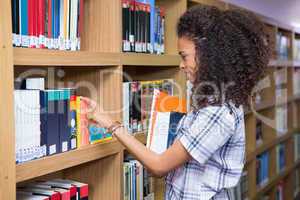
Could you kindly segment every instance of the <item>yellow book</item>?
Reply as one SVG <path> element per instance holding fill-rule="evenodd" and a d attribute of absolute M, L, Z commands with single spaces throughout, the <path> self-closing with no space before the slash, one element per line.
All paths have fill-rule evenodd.
<path fill-rule="evenodd" d="M 81 147 L 81 127 L 80 118 L 81 114 L 80 109 L 81 111 L 80 106 L 80 96 L 76 96 L 76 116 L 77 132 L 77 148 Z"/>

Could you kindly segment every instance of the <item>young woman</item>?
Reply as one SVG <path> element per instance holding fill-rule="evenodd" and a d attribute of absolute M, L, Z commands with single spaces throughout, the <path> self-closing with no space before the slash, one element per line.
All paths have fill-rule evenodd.
<path fill-rule="evenodd" d="M 101 125 L 110 129 L 115 137 L 149 170 L 155 175 L 161 177 L 166 175 L 166 187 L 165 200 L 194 200 L 229 199 L 228 188 L 234 187 L 238 182 L 244 166 L 245 154 L 245 132 L 243 106 L 248 104 L 251 97 L 251 90 L 262 77 L 269 58 L 269 53 L 266 36 L 263 30 L 263 24 L 250 14 L 236 10 L 221 11 L 215 7 L 205 6 L 196 6 L 185 12 L 178 21 L 177 27 L 179 56 L 183 57 L 179 67 L 193 84 L 192 94 L 193 110 L 184 117 L 178 125 L 176 139 L 171 147 L 160 155 L 149 150 L 126 131 L 120 122 L 115 122 L 108 117 L 100 113 L 93 113 L 93 119 Z M 85 99 L 88 103 L 92 104 L 91 100 Z"/>

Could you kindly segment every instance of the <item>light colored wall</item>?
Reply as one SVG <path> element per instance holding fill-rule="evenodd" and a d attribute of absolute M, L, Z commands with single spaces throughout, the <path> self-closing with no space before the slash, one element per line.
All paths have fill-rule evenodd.
<path fill-rule="evenodd" d="M 248 9 L 269 17 L 277 19 L 277 20 L 293 26 L 299 26 L 298 28 L 300 31 L 300 0 L 222 0 Z"/>

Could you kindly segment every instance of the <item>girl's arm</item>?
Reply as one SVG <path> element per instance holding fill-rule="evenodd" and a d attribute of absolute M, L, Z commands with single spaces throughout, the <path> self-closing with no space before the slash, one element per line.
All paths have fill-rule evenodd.
<path fill-rule="evenodd" d="M 154 176 L 161 177 L 165 175 L 170 171 L 182 165 L 186 162 L 190 160 L 191 158 L 189 154 L 178 140 L 175 140 L 172 146 L 163 153 L 162 154 L 158 154 L 150 150 L 143 144 L 136 139 L 131 135 L 127 133 L 126 129 L 122 127 L 114 131 L 114 136 L 125 146 L 128 151 L 148 169 Z"/>
<path fill-rule="evenodd" d="M 164 153 L 158 154 L 154 152 L 149 149 L 143 144 L 133 137 L 132 135 L 128 134 L 126 128 L 120 127 L 115 130 L 113 135 L 125 146 L 128 151 L 148 169 L 155 176 L 161 177 L 165 175 L 170 171 L 178 167 L 186 162 L 192 158 L 180 142 L 175 140 L 172 146 L 167 149 Z M 81 97 L 82 100 L 86 102 L 90 109 L 87 110 L 88 116 L 92 122 L 98 123 L 101 127 L 110 127 L 114 122 L 109 116 L 102 113 L 96 111 L 97 103 L 90 99 L 89 98 Z"/>

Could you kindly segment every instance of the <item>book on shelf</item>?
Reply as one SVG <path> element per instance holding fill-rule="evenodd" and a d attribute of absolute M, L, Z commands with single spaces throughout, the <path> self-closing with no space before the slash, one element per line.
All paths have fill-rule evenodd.
<path fill-rule="evenodd" d="M 288 111 L 286 103 L 285 105 L 277 106 L 275 109 L 276 126 L 276 130 L 277 136 L 281 136 L 287 133 L 288 131 Z"/>
<path fill-rule="evenodd" d="M 256 161 L 256 183 L 259 187 L 263 187 L 268 181 L 269 179 L 269 152 L 265 152 L 257 156 Z"/>
<path fill-rule="evenodd" d="M 286 68 L 281 67 L 277 67 L 274 73 L 275 85 L 275 94 L 276 102 L 282 102 L 286 101 L 287 95 L 287 90 L 285 86 L 285 85 L 287 82 L 287 72 Z"/>
<path fill-rule="evenodd" d="M 165 33 L 164 29 L 165 23 L 165 13 L 163 8 L 155 5 L 155 0 L 122 0 L 122 48 L 124 52 L 150 53 L 160 54 L 164 54 L 164 41 Z"/>
<path fill-rule="evenodd" d="M 295 133 L 294 136 L 294 160 L 295 162 L 299 160 L 300 158 L 300 133 Z"/>
<path fill-rule="evenodd" d="M 61 200 L 87 200 L 88 198 L 89 191 L 88 190 L 88 184 L 66 179 L 53 179 L 55 180 L 43 181 L 39 181 L 39 180 L 24 184 L 22 186 L 18 187 L 17 188 L 17 200 L 29 200 L 38 199 Z"/>
<path fill-rule="evenodd" d="M 294 67 L 296 68 L 293 68 L 293 92 L 294 96 L 300 95 L 300 68 Z M 300 52 L 300 49 L 299 50 Z"/>
<path fill-rule="evenodd" d="M 124 196 L 124 200 L 141 200 L 145 199 L 152 200 L 154 199 L 154 180 L 140 162 L 129 157 L 126 157 L 123 164 L 123 176 Z"/>
<path fill-rule="evenodd" d="M 289 58 L 289 50 L 291 47 L 291 40 L 281 32 L 279 31 L 276 36 L 276 49 L 278 57 L 278 59 L 283 60 L 288 60 Z"/>
<path fill-rule="evenodd" d="M 12 0 L 12 19 L 13 41 L 13 45 L 18 47 L 39 48 L 43 48 L 65 50 L 80 50 L 80 39 L 83 27 L 83 8 L 84 10 L 83 0 Z"/>
<path fill-rule="evenodd" d="M 263 144 L 263 136 L 262 125 L 262 121 L 260 119 L 256 119 L 256 145 L 257 147 Z"/>
<path fill-rule="evenodd" d="M 300 59 L 300 39 L 298 38 L 297 37 L 294 41 L 294 47 L 295 45 L 294 50 L 295 48 L 294 56 L 295 60 L 299 61 Z"/>
<path fill-rule="evenodd" d="M 275 199 L 278 200 L 283 200 L 284 198 L 284 184 L 281 180 L 278 185 L 276 187 L 276 192 Z"/>
<path fill-rule="evenodd" d="M 176 132 L 177 126 L 179 122 L 186 112 L 186 100 L 180 98 L 176 96 L 171 96 L 159 90 L 154 90 L 154 93 L 152 103 L 151 113 L 150 120 L 147 137 L 147 147 L 153 151 L 157 153 L 161 153 L 165 151 L 173 142 L 176 136 Z"/>
<path fill-rule="evenodd" d="M 60 88 L 56 89 L 46 89 L 42 90 L 36 89 L 16 89 L 14 92 L 15 129 L 16 137 L 16 162 L 20 163 L 47 156 L 72 150 L 88 144 L 92 144 L 113 139 L 112 138 L 111 134 L 107 133 L 106 129 L 100 128 L 88 123 L 87 114 L 87 106 L 84 101 L 80 101 L 81 97 L 76 95 L 76 90 L 71 88 Z M 29 88 L 39 88 L 40 83 L 35 84 L 31 84 Z"/>
<path fill-rule="evenodd" d="M 276 170 L 278 174 L 285 168 L 286 159 L 285 150 L 285 144 L 281 143 L 283 144 L 278 144 L 276 147 Z"/>
<path fill-rule="evenodd" d="M 173 89 L 174 81 L 171 79 L 166 79 L 162 80 L 148 81 L 143 81 L 123 82 L 123 121 L 124 125 L 128 132 L 133 134 L 137 132 L 146 131 L 149 125 L 150 113 L 153 93 L 154 89 L 158 89 L 166 92 L 171 95 L 173 94 Z"/>
<path fill-rule="evenodd" d="M 293 178 L 293 186 L 294 194 L 294 198 L 296 198 L 300 191 L 300 182 L 299 177 L 300 179 L 299 175 L 299 171 L 297 170 L 296 170 L 292 173 L 294 173 L 294 176 L 292 176 Z"/>

